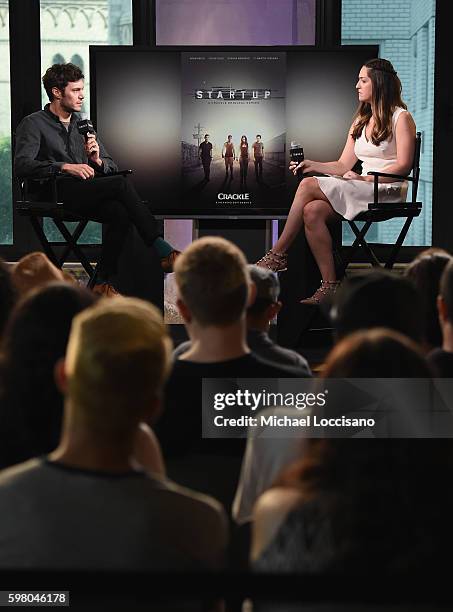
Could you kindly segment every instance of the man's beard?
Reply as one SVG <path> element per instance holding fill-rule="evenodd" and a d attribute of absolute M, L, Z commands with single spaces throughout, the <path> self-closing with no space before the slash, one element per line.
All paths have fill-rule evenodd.
<path fill-rule="evenodd" d="M 66 112 L 71 114 L 71 113 L 75 112 L 79 112 L 79 109 L 76 109 L 71 107 L 67 105 L 61 99 L 60 103 L 61 109 Z"/>

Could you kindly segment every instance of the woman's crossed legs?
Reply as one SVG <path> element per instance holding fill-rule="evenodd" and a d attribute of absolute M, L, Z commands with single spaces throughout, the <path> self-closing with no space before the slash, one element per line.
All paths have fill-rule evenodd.
<path fill-rule="evenodd" d="M 305 233 L 308 243 L 319 268 L 323 281 L 335 281 L 336 277 L 332 249 L 332 241 L 328 225 L 341 218 L 333 209 L 326 197 L 319 187 L 319 184 L 315 177 L 308 177 L 301 181 L 297 190 L 283 231 L 273 248 L 273 252 L 279 254 L 285 253 L 296 237 L 304 223 Z"/>

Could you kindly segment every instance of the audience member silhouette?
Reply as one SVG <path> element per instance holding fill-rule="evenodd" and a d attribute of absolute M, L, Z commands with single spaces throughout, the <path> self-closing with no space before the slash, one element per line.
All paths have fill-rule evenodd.
<path fill-rule="evenodd" d="M 0 258 L 0 340 L 1 340 L 5 326 L 7 322 L 16 300 L 16 291 L 11 277 L 11 273 L 8 265 Z"/>
<path fill-rule="evenodd" d="M 163 448 L 170 476 L 179 482 L 210 494 L 229 506 L 233 500 L 245 440 L 202 438 L 202 378 L 227 379 L 222 382 L 222 391 L 237 389 L 237 378 L 257 379 L 256 385 L 261 391 L 263 379 L 288 377 L 295 378 L 308 376 L 306 369 L 269 362 L 251 352 L 246 342 L 246 306 L 254 300 L 255 288 L 251 281 L 244 255 L 233 243 L 218 237 L 206 237 L 193 242 L 176 261 L 175 278 L 177 290 L 177 305 L 183 318 L 191 343 L 190 349 L 173 362 L 172 370 L 165 392 L 165 410 L 155 429 Z M 249 390 L 254 391 L 251 379 L 247 384 Z"/>
<path fill-rule="evenodd" d="M 251 556 L 256 571 L 274 572 L 335 573 L 376 571 L 380 574 L 424 570 L 435 563 L 440 551 L 450 549 L 452 540 L 450 516 L 453 508 L 453 492 L 445 484 L 453 476 L 453 449 L 450 440 L 436 440 L 428 446 L 421 441 L 404 439 L 330 439 L 308 439 L 303 457 L 284 471 L 275 486 L 262 495 L 255 507 L 253 540 Z M 416 344 L 400 334 L 387 330 L 376 329 L 366 332 L 359 332 L 341 341 L 329 356 L 323 376 L 327 378 L 367 376 L 372 369 L 375 377 L 429 377 L 431 372 Z"/>
<path fill-rule="evenodd" d="M 406 270 L 406 275 L 416 286 L 422 306 L 423 326 L 423 345 L 427 351 L 442 346 L 442 336 L 437 307 L 437 299 L 439 292 L 439 284 L 442 273 L 448 263 L 452 260 L 452 256 L 446 251 L 442 249 L 431 248 L 423 251 L 413 260 Z"/>
<path fill-rule="evenodd" d="M 54 368 L 57 361 L 64 356 L 72 322 L 74 316 L 95 302 L 95 296 L 86 289 L 65 283 L 54 283 L 30 293 L 16 305 L 5 331 L 3 342 L 3 352 L 0 373 L 0 466 L 4 467 L 53 450 L 58 443 L 60 432 L 63 407 L 63 399 L 54 381 Z"/>
<path fill-rule="evenodd" d="M 162 388 L 169 369 L 171 343 L 160 313 L 155 307 L 139 300 L 118 297 L 114 300 L 103 300 L 76 316 L 73 322 L 65 360 L 60 360 L 56 367 L 56 380 L 65 397 L 63 429 L 59 445 L 53 453 L 4 470 L 0 475 L 0 568 L 112 570 L 176 570 L 216 568 L 223 564 L 227 539 L 226 522 L 222 508 L 217 502 L 137 469 L 134 453 L 136 437 L 141 422 L 153 418 L 160 409 Z"/>
<path fill-rule="evenodd" d="M 249 264 L 248 269 L 251 280 L 255 286 L 255 299 L 247 308 L 246 312 L 247 344 L 254 354 L 278 365 L 287 365 L 299 367 L 307 373 L 311 373 L 307 360 L 299 352 L 280 346 L 272 340 L 269 334 L 271 321 L 273 321 L 280 311 L 282 304 L 279 300 L 280 286 L 278 275 L 270 270 Z M 190 349 L 191 345 L 190 340 L 179 345 L 172 354 L 175 359 Z"/>
<path fill-rule="evenodd" d="M 440 324 L 442 331 L 442 343 L 441 348 L 434 349 L 428 356 L 428 360 L 435 369 L 437 376 L 449 378 L 453 378 L 453 259 L 446 266 L 442 275 L 440 283 L 439 295 L 437 299 L 438 313 Z"/>
<path fill-rule="evenodd" d="M 364 273 L 360 273 L 345 280 L 340 287 L 334 299 L 331 315 L 337 338 L 341 338 L 357 330 L 384 327 L 400 332 L 418 343 L 422 342 L 423 324 L 422 304 L 418 293 L 412 282 L 406 278 L 392 274 L 383 270 L 373 270 Z"/>

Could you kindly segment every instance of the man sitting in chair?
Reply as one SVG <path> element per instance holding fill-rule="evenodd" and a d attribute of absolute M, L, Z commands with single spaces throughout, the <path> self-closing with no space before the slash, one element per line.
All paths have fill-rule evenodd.
<path fill-rule="evenodd" d="M 94 133 L 88 133 L 86 137 L 79 132 L 77 124 L 84 97 L 84 76 L 81 70 L 72 63 L 51 65 L 43 77 L 43 84 L 50 101 L 43 109 L 25 117 L 17 128 L 14 166 L 16 175 L 20 178 L 50 178 L 61 174 L 57 186 L 59 200 L 64 202 L 65 209 L 94 221 L 107 224 L 101 257 L 98 267 L 97 281 L 94 292 L 112 296 L 117 293 L 108 280 L 117 272 L 118 259 L 131 224 L 135 226 L 146 245 L 155 248 L 161 259 L 161 266 L 164 272 L 172 272 L 174 262 L 179 253 L 159 235 L 155 218 L 142 201 L 131 183 L 123 175 L 115 175 L 98 181 L 94 178 L 115 173 L 118 169 L 114 161 Z"/>

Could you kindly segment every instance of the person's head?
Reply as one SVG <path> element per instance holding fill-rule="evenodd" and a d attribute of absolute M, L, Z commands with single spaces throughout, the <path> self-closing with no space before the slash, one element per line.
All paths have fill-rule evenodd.
<path fill-rule="evenodd" d="M 270 321 L 277 315 L 281 308 L 281 302 L 278 301 L 280 290 L 280 284 L 277 274 L 268 269 L 253 265 L 249 265 L 248 268 L 251 281 L 254 283 L 256 290 L 255 300 L 247 307 L 247 327 L 253 329 L 258 329 L 264 331 L 268 329 Z"/>
<path fill-rule="evenodd" d="M 220 237 L 206 237 L 195 241 L 184 251 L 176 261 L 175 268 L 175 277 L 178 295 L 177 304 L 186 324 L 197 323 L 203 326 L 225 327 L 240 321 L 244 314 L 249 294 L 249 284 L 250 280 L 245 256 L 234 244 Z"/>
<path fill-rule="evenodd" d="M 42 79 L 43 85 L 51 103 L 56 102 L 66 111 L 70 113 L 80 111 L 81 109 L 84 97 L 84 75 L 79 67 L 71 63 L 64 64 L 55 64 L 48 68 Z"/>
<path fill-rule="evenodd" d="M 28 254 L 21 258 L 17 263 L 13 265 L 11 272 L 12 279 L 18 295 L 24 296 L 29 292 L 53 282 L 61 282 L 69 280 L 68 275 L 54 265 L 44 253 L 37 251 Z"/>
<path fill-rule="evenodd" d="M 389 329 L 381 328 L 373 328 L 375 329 L 358 331 L 345 337 L 332 349 L 327 358 L 321 374 L 321 378 L 430 378 L 432 373 L 419 346 L 405 335 Z"/>
<path fill-rule="evenodd" d="M 352 133 L 354 140 L 359 137 L 373 114 L 375 121 L 371 136 L 373 144 L 378 145 L 392 136 L 392 116 L 396 107 L 407 108 L 401 97 L 402 89 L 401 83 L 391 63 L 387 59 L 377 58 L 366 62 L 360 70 L 356 87 L 358 93 L 359 105 L 354 117 L 355 123 Z"/>
<path fill-rule="evenodd" d="M 439 295 L 437 301 L 440 321 L 445 335 L 447 325 L 452 332 L 453 330 L 453 260 L 451 260 L 446 266 L 441 277 L 439 291 Z"/>
<path fill-rule="evenodd" d="M 5 327 L 16 300 L 16 290 L 11 276 L 11 272 L 8 265 L 0 258 L 0 340 L 1 338 Z"/>
<path fill-rule="evenodd" d="M 209 134 L 205 134 L 204 138 L 205 142 L 208 142 L 209 138 Z"/>
<path fill-rule="evenodd" d="M 258 134 L 256 136 L 256 141 L 259 142 L 260 142 L 261 138 L 261 136 L 262 135 Z"/>
<path fill-rule="evenodd" d="M 3 385 L 1 402 L 3 422 L 10 433 L 8 441 L 11 453 L 20 460 L 52 450 L 57 444 L 60 430 L 63 402 L 54 380 L 54 368 L 57 361 L 64 356 L 73 317 L 96 301 L 94 294 L 82 287 L 65 283 L 54 283 L 30 293 L 17 304 L 12 313 L 4 334 L 3 348 L 2 381 Z"/>
<path fill-rule="evenodd" d="M 424 340 L 428 348 L 438 347 L 442 345 L 442 334 L 439 322 L 437 306 L 437 298 L 439 294 L 439 285 L 442 274 L 447 264 L 452 261 L 452 257 L 446 250 L 435 248 L 430 248 L 420 253 L 407 268 L 406 275 L 414 284 L 417 289 L 423 307 Z"/>
<path fill-rule="evenodd" d="M 311 502 L 319 516 L 327 518 L 332 532 L 337 539 L 331 569 L 346 569 L 349 562 L 365 569 L 366 560 L 362 553 L 373 551 L 374 561 L 384 569 L 404 563 L 421 562 L 412 552 L 421 544 L 415 537 L 422 519 L 427 526 L 438 510 L 433 511 L 438 482 L 449 481 L 453 472 L 453 452 L 450 440 L 432 440 L 423 453 L 414 439 L 365 437 L 359 438 L 311 438 L 304 448 L 304 456 L 283 472 L 276 485 L 300 489 L 305 503 Z M 330 352 L 320 383 L 328 386 L 327 378 L 430 378 L 432 373 L 417 345 L 403 335 L 383 328 L 355 333 L 343 340 Z M 366 395 L 366 387 L 361 388 L 351 383 L 346 389 L 346 395 L 342 395 L 343 387 L 332 387 L 329 402 L 329 414 L 336 414 L 335 401 L 339 406 L 338 416 L 347 413 L 358 417 L 364 405 L 370 407 L 370 397 Z M 409 534 L 415 538 L 411 543 L 411 553 L 407 552 L 407 538 Z M 405 410 L 412 406 L 399 397 Z M 418 517 L 411 523 L 407 522 L 409 515 Z M 426 488 L 420 497 L 420 482 Z M 437 484 L 433 485 L 433 477 L 438 478 Z"/>
<path fill-rule="evenodd" d="M 341 339 L 348 334 L 360 330 L 381 327 L 389 328 L 405 335 L 417 342 L 421 342 L 423 329 L 422 306 L 417 290 L 409 279 L 381 270 L 372 270 L 351 277 L 345 280 L 340 287 L 335 296 L 331 314 L 332 321 L 337 337 Z"/>
<path fill-rule="evenodd" d="M 65 361 L 58 364 L 55 373 L 67 400 L 66 431 L 72 432 L 75 427 L 107 439 L 126 439 L 132 435 L 140 421 L 154 418 L 159 411 L 161 394 L 169 370 L 171 343 L 160 312 L 152 305 L 139 299 L 119 297 L 111 300 L 101 300 L 93 307 L 75 317 L 71 330 Z"/>
<path fill-rule="evenodd" d="M 242 135 L 241 138 L 241 143 L 247 144 L 248 143 L 246 135 Z"/>
<path fill-rule="evenodd" d="M 229 143 L 230 141 L 231 143 L 232 137 L 232 135 L 228 135 L 227 139 Z"/>

